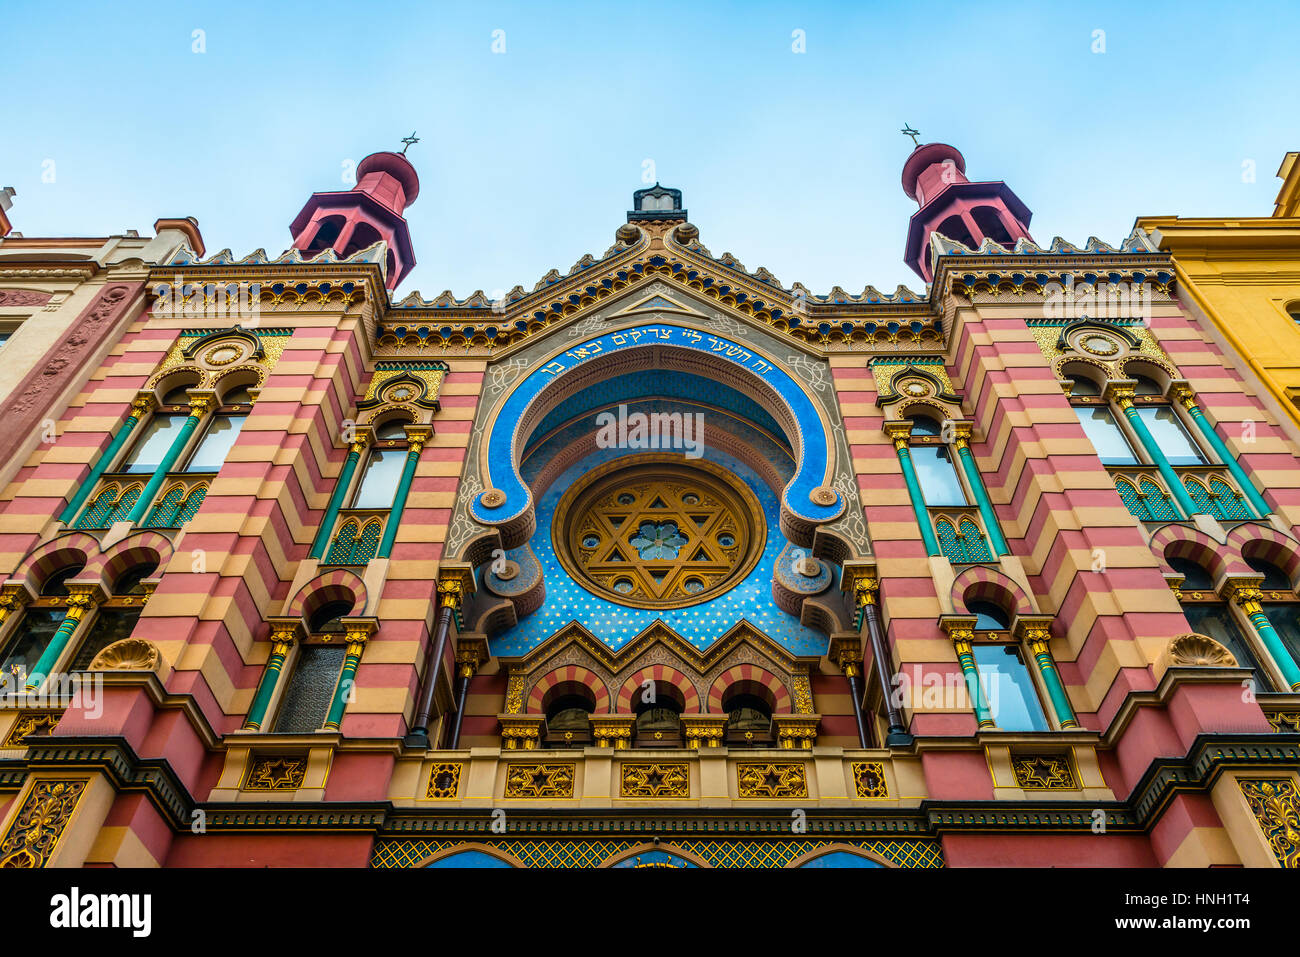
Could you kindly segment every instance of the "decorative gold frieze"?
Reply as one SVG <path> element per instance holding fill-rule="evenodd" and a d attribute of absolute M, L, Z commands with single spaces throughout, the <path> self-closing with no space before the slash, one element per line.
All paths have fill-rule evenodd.
<path fill-rule="evenodd" d="M 625 749 L 630 746 L 635 719 L 634 715 L 616 716 L 591 716 L 590 725 L 596 747 L 612 747 L 616 749 Z"/>
<path fill-rule="evenodd" d="M 779 746 L 783 748 L 795 748 L 808 749 L 812 748 L 816 740 L 819 724 L 819 717 L 800 715 L 775 715 L 772 720 L 776 726 Z"/>
<path fill-rule="evenodd" d="M 1291 779 L 1238 780 L 1238 784 L 1274 854 L 1283 868 L 1300 869 L 1300 794 Z"/>
<path fill-rule="evenodd" d="M 523 695 L 525 676 L 522 672 L 512 672 L 509 677 L 506 698 L 506 713 L 511 714 L 520 714 L 523 709 Z"/>
<path fill-rule="evenodd" d="M 74 780 L 48 780 L 35 782 L 22 806 L 0 844 L 0 869 L 13 868 L 40 868 L 47 865 L 81 797 L 89 783 L 89 779 Z"/>
<path fill-rule="evenodd" d="M 369 400 L 379 397 L 385 402 L 404 402 L 420 400 L 431 403 L 438 399 L 441 387 L 447 375 L 447 367 L 441 362 L 388 361 L 378 363 L 364 399 Z M 382 390 L 385 384 L 397 378 L 406 378 L 410 384 L 400 384 L 389 390 Z M 416 381 L 423 386 L 423 394 L 417 394 Z M 403 388 L 409 390 L 409 394 L 401 392 Z"/>
<path fill-rule="evenodd" d="M 28 736 L 48 734 L 53 731 L 64 712 L 56 710 L 21 711 L 5 739 L 3 747 L 21 747 Z"/>
<path fill-rule="evenodd" d="M 806 770 L 802 763 L 740 763 L 737 767 L 738 792 L 740 798 L 808 798 Z"/>
<path fill-rule="evenodd" d="M 574 796 L 576 765 L 569 764 L 512 764 L 507 774 L 504 796 L 508 798 L 570 798 Z"/>
<path fill-rule="evenodd" d="M 433 765 L 426 794 L 426 798 L 437 799 L 451 799 L 457 796 L 460 778 L 463 765 L 457 762 L 451 763 L 441 763 Z"/>
<path fill-rule="evenodd" d="M 293 791 L 301 787 L 307 767 L 308 757 L 306 753 L 295 754 L 255 755 L 251 758 L 243 789 L 262 791 Z"/>
<path fill-rule="evenodd" d="M 727 717 L 723 715 L 699 714 L 701 715 L 682 715 L 682 722 L 684 726 L 686 740 L 689 747 L 696 750 L 707 747 L 718 747 L 722 742 L 725 734 Z"/>
<path fill-rule="evenodd" d="M 1012 769 L 1018 786 L 1026 790 L 1077 790 L 1078 786 L 1069 755 L 1065 753 L 1043 754 L 1013 754 L 1011 756 Z"/>
<path fill-rule="evenodd" d="M 814 708 L 809 677 L 805 672 L 793 675 L 793 688 L 796 714 L 807 715 L 814 713 Z"/>
<path fill-rule="evenodd" d="M 545 722 L 544 716 L 538 715 L 512 716 L 502 714 L 499 718 L 501 726 L 501 736 L 506 749 L 516 750 L 520 749 L 529 750 L 535 749 L 538 745 Z"/>
<path fill-rule="evenodd" d="M 662 764 L 658 763 L 640 764 L 624 763 L 621 767 L 621 779 L 620 796 L 626 798 L 690 798 L 689 766 L 685 764 Z"/>
<path fill-rule="evenodd" d="M 888 789 L 883 762 L 851 762 L 851 769 L 857 797 L 862 798 L 883 798 L 888 797 Z"/>

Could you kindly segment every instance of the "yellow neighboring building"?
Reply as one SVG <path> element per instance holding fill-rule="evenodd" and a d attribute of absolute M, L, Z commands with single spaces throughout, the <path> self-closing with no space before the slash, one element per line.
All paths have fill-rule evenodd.
<path fill-rule="evenodd" d="M 1295 436 L 1300 435 L 1300 152 L 1287 152 L 1277 175 L 1283 180 L 1272 217 L 1183 218 L 1174 216 L 1140 217 L 1136 224 L 1149 233 L 1159 249 L 1173 254 L 1180 296 L 1193 313 L 1201 313 L 1231 363 L 1234 355 L 1240 356 L 1238 372 L 1259 388 L 1260 396 Z"/>

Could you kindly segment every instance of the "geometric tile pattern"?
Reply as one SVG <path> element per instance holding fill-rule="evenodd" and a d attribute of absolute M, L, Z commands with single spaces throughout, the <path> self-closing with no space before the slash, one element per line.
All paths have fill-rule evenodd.
<path fill-rule="evenodd" d="M 944 866 L 941 844 L 936 841 L 914 840 L 882 840 L 854 841 L 817 839 L 801 840 L 688 840 L 665 842 L 664 848 L 670 851 L 675 847 L 693 854 L 712 867 L 727 868 L 756 867 L 782 867 L 808 852 L 834 844 L 844 844 L 870 851 L 898 867 L 921 868 L 940 868 Z M 573 840 L 505 839 L 482 841 L 401 839 L 378 840 L 372 854 L 371 866 L 378 868 L 411 868 L 434 853 L 458 846 L 470 849 L 486 845 L 509 854 L 528 867 L 595 868 L 613 856 L 645 843 L 641 839 Z"/>

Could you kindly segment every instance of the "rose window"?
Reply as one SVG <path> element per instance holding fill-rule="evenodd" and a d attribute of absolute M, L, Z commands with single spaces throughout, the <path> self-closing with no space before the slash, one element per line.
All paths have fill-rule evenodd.
<path fill-rule="evenodd" d="M 562 498 L 556 510 L 552 536 L 558 558 L 568 573 L 588 590 L 624 605 L 655 608 L 679 607 L 704 600 L 735 587 L 756 564 L 766 539 L 762 510 L 752 491 L 728 471 L 710 463 L 654 454 L 622 458 L 583 476 Z"/>

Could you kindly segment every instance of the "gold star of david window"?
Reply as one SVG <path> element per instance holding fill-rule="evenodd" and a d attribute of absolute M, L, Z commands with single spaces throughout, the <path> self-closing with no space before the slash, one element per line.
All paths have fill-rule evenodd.
<path fill-rule="evenodd" d="M 737 585 L 755 565 L 766 541 L 762 508 L 751 490 L 731 473 L 712 463 L 659 454 L 624 457 L 585 475 L 564 494 L 556 510 L 551 536 L 560 562 L 573 579 L 595 594 L 628 606 L 652 608 L 679 608 L 711 598 Z"/>

